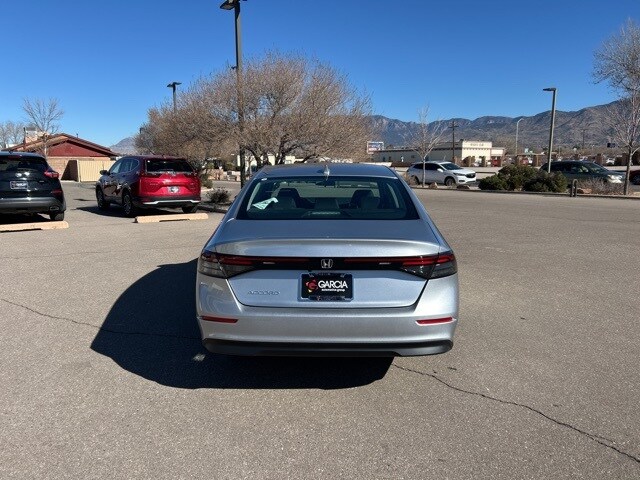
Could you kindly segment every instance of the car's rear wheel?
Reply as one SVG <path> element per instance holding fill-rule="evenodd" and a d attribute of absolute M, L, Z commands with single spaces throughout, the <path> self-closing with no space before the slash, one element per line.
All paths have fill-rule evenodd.
<path fill-rule="evenodd" d="M 419 185 L 421 184 L 420 180 L 417 176 L 413 176 L 412 179 L 413 184 L 415 185 Z"/>
<path fill-rule="evenodd" d="M 131 196 L 129 192 L 125 192 L 123 195 L 123 199 L 122 204 L 124 212 L 127 217 L 134 217 L 137 215 L 138 211 L 137 207 L 133 203 Z"/>
<path fill-rule="evenodd" d="M 196 212 L 198 208 L 198 205 L 188 205 L 182 207 L 182 211 L 187 214 L 193 213 L 197 213 Z"/>
<path fill-rule="evenodd" d="M 49 216 L 51 221 L 63 221 L 64 219 L 64 212 L 57 212 L 55 213 L 50 213 Z"/>
<path fill-rule="evenodd" d="M 106 210 L 110 207 L 110 202 L 106 201 L 103 194 L 102 190 L 98 188 L 97 190 L 96 188 L 96 196 L 98 208 L 101 210 Z"/>
<path fill-rule="evenodd" d="M 455 185 L 456 184 L 455 180 L 451 177 L 447 177 L 445 180 L 445 186 L 450 187 Z"/>

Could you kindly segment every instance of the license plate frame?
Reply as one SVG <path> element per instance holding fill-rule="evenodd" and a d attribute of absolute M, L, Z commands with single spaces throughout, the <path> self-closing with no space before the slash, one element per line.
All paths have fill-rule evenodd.
<path fill-rule="evenodd" d="M 27 190 L 28 188 L 28 181 L 26 180 L 19 180 L 15 181 L 10 181 L 10 189 L 15 190 Z"/>
<path fill-rule="evenodd" d="M 306 273 L 301 275 L 301 286 L 300 295 L 303 300 L 318 301 L 349 301 L 353 299 L 353 274 L 328 272 L 320 272 L 318 273 Z"/>

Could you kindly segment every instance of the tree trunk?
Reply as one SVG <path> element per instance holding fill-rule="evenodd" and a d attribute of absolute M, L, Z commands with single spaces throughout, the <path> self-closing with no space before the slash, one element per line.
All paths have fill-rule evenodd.
<path fill-rule="evenodd" d="M 629 145 L 628 150 L 628 160 L 626 168 L 626 172 L 624 188 L 624 192 L 623 192 L 625 196 L 628 195 L 629 190 L 630 178 L 630 173 L 632 161 L 633 154 L 631 145 Z"/>

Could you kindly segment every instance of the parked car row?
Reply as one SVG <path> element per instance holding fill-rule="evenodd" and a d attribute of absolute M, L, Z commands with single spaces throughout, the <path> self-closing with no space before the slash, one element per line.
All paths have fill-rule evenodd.
<path fill-rule="evenodd" d="M 163 156 L 126 156 L 115 162 L 108 171 L 103 169 L 95 188 L 98 209 L 107 210 L 112 203 L 122 206 L 125 216 L 137 216 L 139 209 L 161 207 L 180 208 L 186 213 L 192 213 L 196 211 L 201 200 L 201 183 L 198 175 L 189 162 L 183 158 Z M 63 221 L 66 204 L 58 172 L 54 171 L 42 155 L 22 152 L 0 152 L 0 212 L 5 214 L 38 213 L 48 214 L 52 221 Z"/>

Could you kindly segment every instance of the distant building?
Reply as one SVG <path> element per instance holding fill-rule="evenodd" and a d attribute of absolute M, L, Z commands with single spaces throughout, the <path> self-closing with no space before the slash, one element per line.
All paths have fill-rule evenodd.
<path fill-rule="evenodd" d="M 501 147 L 493 147 L 492 142 L 486 142 L 461 139 L 452 146 L 452 142 L 442 142 L 436 145 L 428 155 L 428 160 L 435 161 L 452 161 L 452 155 L 457 163 L 468 158 L 473 158 L 478 162 L 501 158 L 504 154 L 505 149 Z M 415 150 L 410 148 L 394 148 L 392 149 L 384 149 L 373 153 L 372 160 L 376 162 L 390 162 L 413 163 L 421 160 L 419 153 Z"/>
<path fill-rule="evenodd" d="M 25 142 L 7 148 L 4 150 L 20 152 L 31 152 L 44 154 L 52 168 L 61 174 L 61 178 L 65 180 L 81 180 L 78 169 L 80 163 L 91 164 L 95 163 L 97 171 L 104 166 L 108 166 L 118 155 L 108 148 L 66 133 L 59 133 L 49 137 L 41 136 L 37 138 L 31 137 L 25 138 Z"/>
<path fill-rule="evenodd" d="M 416 150 L 409 148 L 404 147 L 400 148 L 391 148 L 383 149 L 373 152 L 371 161 L 375 162 L 397 162 L 410 164 L 421 160 L 420 155 Z"/>

